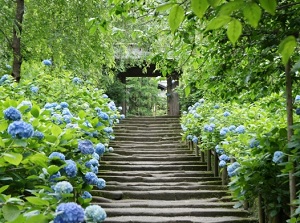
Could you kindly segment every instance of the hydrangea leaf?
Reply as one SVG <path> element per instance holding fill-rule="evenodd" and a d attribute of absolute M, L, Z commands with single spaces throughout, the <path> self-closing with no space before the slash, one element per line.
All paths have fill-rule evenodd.
<path fill-rule="evenodd" d="M 58 136 L 62 133 L 62 129 L 58 126 L 57 125 L 53 125 L 51 128 L 51 133 L 55 136 L 57 137 Z"/>
<path fill-rule="evenodd" d="M 4 219 L 9 222 L 9 221 L 13 221 L 14 220 L 20 215 L 21 211 L 17 206 L 9 204 L 7 204 L 2 207 L 2 211 Z"/>
<path fill-rule="evenodd" d="M 221 0 L 208 0 L 208 2 L 212 7 L 216 7 L 220 4 Z"/>
<path fill-rule="evenodd" d="M 191 7 L 193 12 L 201 19 L 205 13 L 205 12 L 209 6 L 208 2 L 206 1 L 208 0 L 191 0 Z"/>
<path fill-rule="evenodd" d="M 167 10 L 171 8 L 174 4 L 175 3 L 167 3 L 163 4 L 157 7 L 156 10 L 158 12 L 166 11 Z"/>
<path fill-rule="evenodd" d="M 8 126 L 8 122 L 4 121 L 2 122 L 0 122 L 0 132 L 2 132 L 6 130 Z"/>
<path fill-rule="evenodd" d="M 221 15 L 213 19 L 209 22 L 205 31 L 211 30 L 218 29 L 225 25 L 229 22 L 230 22 L 231 18 L 230 16 L 226 15 Z"/>
<path fill-rule="evenodd" d="M 49 204 L 49 203 L 47 200 L 43 200 L 42 198 L 31 196 L 24 198 L 29 202 L 35 205 L 44 205 L 48 206 Z"/>
<path fill-rule="evenodd" d="M 61 168 L 55 165 L 52 165 L 47 168 L 47 172 L 51 175 L 57 173 Z"/>
<path fill-rule="evenodd" d="M 173 6 L 170 12 L 168 19 L 169 25 L 171 29 L 172 33 L 173 33 L 177 30 L 181 23 L 184 19 L 184 10 L 181 5 L 175 4 L 177 5 Z"/>
<path fill-rule="evenodd" d="M 32 115 L 36 118 L 40 117 L 39 116 L 40 110 L 37 106 L 33 106 L 30 112 L 31 112 Z"/>
<path fill-rule="evenodd" d="M 222 6 L 219 12 L 219 15 L 229 15 L 234 11 L 239 9 L 243 6 L 244 2 L 241 0 L 234 0 L 236 1 L 232 1 L 222 5 Z"/>
<path fill-rule="evenodd" d="M 242 32 L 242 25 L 240 21 L 236 19 L 233 19 L 229 24 L 227 30 L 227 35 L 229 39 L 232 43 L 233 44 L 235 44 L 238 39 L 240 36 Z"/>
<path fill-rule="evenodd" d="M 42 214 L 37 214 L 39 215 L 30 216 L 32 217 L 27 217 L 26 221 L 24 222 L 27 223 L 37 222 L 42 223 L 48 223 L 49 221 L 46 216 Z"/>
<path fill-rule="evenodd" d="M 246 7 L 244 7 L 243 13 L 246 20 L 252 27 L 256 28 L 258 26 L 258 22 L 259 22 L 261 18 L 262 12 L 261 8 L 254 2 L 250 2 L 248 3 L 247 3 Z"/>
<path fill-rule="evenodd" d="M 275 12 L 277 5 L 277 1 L 275 0 L 259 0 L 261 7 L 266 10 L 266 11 L 272 15 L 276 14 L 275 13 Z"/>
<path fill-rule="evenodd" d="M 22 155 L 18 153 L 14 153 L 10 152 L 11 153 L 2 153 L 3 156 L 5 161 L 11 164 L 18 166 L 22 160 L 23 158 L 23 156 Z"/>
<path fill-rule="evenodd" d="M 279 48 L 279 52 L 282 57 L 282 61 L 284 65 L 286 65 L 289 59 L 294 52 L 296 45 L 297 47 L 297 42 L 295 37 L 293 36 L 288 36 L 280 43 Z"/>
<path fill-rule="evenodd" d="M 37 153 L 33 155 L 29 158 L 31 162 L 35 164 L 43 167 L 46 168 L 48 167 L 48 158 L 45 154 L 39 153 Z"/>
<path fill-rule="evenodd" d="M 0 189 L 0 193 L 4 192 L 7 188 L 8 190 L 9 185 L 4 185 L 6 186 L 2 186 Z"/>

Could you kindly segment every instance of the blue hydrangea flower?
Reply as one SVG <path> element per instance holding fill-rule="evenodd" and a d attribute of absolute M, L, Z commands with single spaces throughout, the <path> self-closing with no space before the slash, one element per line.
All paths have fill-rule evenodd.
<path fill-rule="evenodd" d="M 64 122 L 68 124 L 72 122 L 71 121 L 72 117 L 68 115 L 63 115 Z"/>
<path fill-rule="evenodd" d="M 14 138 L 22 139 L 25 138 L 29 138 L 33 136 L 34 130 L 31 124 L 27 123 L 23 121 L 15 121 L 9 125 L 8 128 L 8 133 Z"/>
<path fill-rule="evenodd" d="M 194 143 L 198 143 L 198 138 L 199 137 L 193 136 L 192 140 Z"/>
<path fill-rule="evenodd" d="M 215 121 L 215 117 L 211 117 L 209 120 L 210 122 L 214 122 Z"/>
<path fill-rule="evenodd" d="M 224 154 L 224 150 L 222 149 L 220 145 L 216 145 L 215 149 L 217 154 L 222 155 L 220 154 Z"/>
<path fill-rule="evenodd" d="M 93 159 L 95 159 L 99 161 L 100 159 L 100 157 L 96 152 L 92 154 Z"/>
<path fill-rule="evenodd" d="M 284 162 L 283 161 L 284 155 L 284 153 L 280 151 L 276 151 L 273 156 L 273 157 L 272 161 L 277 164 L 280 163 Z"/>
<path fill-rule="evenodd" d="M 104 112 L 100 112 L 99 114 L 98 112 L 98 116 L 102 119 L 105 120 L 109 120 L 109 118 L 108 114 Z"/>
<path fill-rule="evenodd" d="M 91 172 L 95 173 L 96 175 L 99 171 L 98 166 L 91 166 L 90 168 Z"/>
<path fill-rule="evenodd" d="M 11 70 L 13 68 L 8 64 L 6 64 L 6 69 Z"/>
<path fill-rule="evenodd" d="M 108 152 L 113 152 L 114 151 L 113 147 L 109 147 L 108 150 Z"/>
<path fill-rule="evenodd" d="M 296 95 L 295 100 L 295 102 L 299 102 L 300 100 L 300 95 Z"/>
<path fill-rule="evenodd" d="M 201 118 L 201 116 L 197 113 L 195 113 L 194 116 L 194 118 Z"/>
<path fill-rule="evenodd" d="M 73 117 L 73 116 L 69 109 L 67 108 L 63 108 L 62 113 L 62 115 L 67 115 Z"/>
<path fill-rule="evenodd" d="M 19 110 L 13 107 L 10 107 L 8 108 L 3 111 L 4 115 L 4 118 L 8 120 L 14 121 L 18 121 L 21 120 L 22 116 Z"/>
<path fill-rule="evenodd" d="M 106 181 L 104 179 L 100 178 L 96 179 L 94 182 L 95 186 L 99 189 L 101 189 L 105 188 L 106 184 Z"/>
<path fill-rule="evenodd" d="M 219 160 L 222 160 L 228 162 L 226 161 L 230 161 L 230 157 L 226 156 L 228 155 L 222 154 L 219 158 Z"/>
<path fill-rule="evenodd" d="M 91 185 L 95 183 L 96 182 L 98 178 L 96 174 L 92 172 L 87 172 L 85 175 L 85 179 L 87 183 Z"/>
<path fill-rule="evenodd" d="M 100 113 L 101 112 L 101 108 L 97 107 L 95 109 L 97 113 Z"/>
<path fill-rule="evenodd" d="M 209 132 L 213 132 L 214 130 L 214 126 L 216 125 L 206 125 L 208 124 L 204 125 L 204 131 Z"/>
<path fill-rule="evenodd" d="M 121 114 L 120 117 L 121 120 L 125 119 L 125 115 L 123 114 Z"/>
<path fill-rule="evenodd" d="M 101 144 L 103 143 L 99 143 L 95 146 L 95 150 L 97 154 L 101 156 L 105 151 L 105 145 Z"/>
<path fill-rule="evenodd" d="M 55 179 L 61 177 L 61 173 L 58 171 L 57 173 L 50 176 L 49 181 L 52 182 L 56 182 L 57 180 Z"/>
<path fill-rule="evenodd" d="M 49 156 L 50 159 L 54 158 L 58 158 L 62 160 L 65 160 L 65 155 L 59 152 L 52 152 Z"/>
<path fill-rule="evenodd" d="M 181 129 L 185 132 L 189 129 L 188 128 L 182 124 L 181 125 Z"/>
<path fill-rule="evenodd" d="M 102 222 L 106 219 L 107 215 L 105 211 L 101 206 L 97 205 L 91 205 L 87 207 L 86 207 L 85 211 L 85 215 L 88 222 L 93 222 L 95 223 Z"/>
<path fill-rule="evenodd" d="M 108 108 L 109 106 L 110 110 L 114 111 L 118 110 L 117 109 L 114 102 L 112 101 L 111 100 L 108 104 Z"/>
<path fill-rule="evenodd" d="M 103 93 L 102 98 L 108 98 L 108 95 L 104 94 Z"/>
<path fill-rule="evenodd" d="M 225 127 L 223 127 L 220 131 L 220 135 L 223 136 L 224 136 L 228 133 L 226 132 L 229 132 L 229 129 Z"/>
<path fill-rule="evenodd" d="M 235 125 L 231 125 L 227 128 L 231 131 L 233 131 L 237 128 L 236 127 Z"/>
<path fill-rule="evenodd" d="M 72 81 L 74 84 L 81 84 L 82 82 L 82 80 L 80 78 L 76 77 L 74 77 Z"/>
<path fill-rule="evenodd" d="M 80 223 L 84 222 L 85 218 L 85 216 L 84 209 L 79 205 L 74 202 L 70 202 L 68 203 L 61 203 L 56 209 L 57 216 L 54 219 L 54 223 Z"/>
<path fill-rule="evenodd" d="M 92 198 L 92 196 L 88 191 L 84 191 L 81 197 L 84 199 L 88 199 Z"/>
<path fill-rule="evenodd" d="M 227 117 L 231 115 L 230 112 L 226 111 L 223 113 L 224 118 L 225 117 Z"/>
<path fill-rule="evenodd" d="M 227 167 L 228 176 L 231 177 L 236 175 L 237 173 L 237 171 L 240 166 L 241 165 L 237 162 L 235 162 L 233 163 Z"/>
<path fill-rule="evenodd" d="M 58 125 L 62 124 L 64 121 L 63 116 L 61 114 L 57 114 L 55 112 L 52 116 L 52 122 Z"/>
<path fill-rule="evenodd" d="M 65 160 L 66 164 L 68 165 L 64 167 L 65 173 L 66 171 L 67 176 L 71 177 L 75 177 L 77 174 L 77 168 L 76 163 L 72 160 Z"/>
<path fill-rule="evenodd" d="M 6 74 L 2 76 L 0 80 L 0 85 L 2 85 L 7 79 L 8 81 L 9 76 L 10 75 Z"/>
<path fill-rule="evenodd" d="M 113 129 L 110 127 L 106 127 L 102 130 L 105 132 L 109 134 L 113 133 Z"/>
<path fill-rule="evenodd" d="M 183 111 L 183 115 L 186 115 L 188 113 L 185 111 Z"/>
<path fill-rule="evenodd" d="M 60 104 L 61 108 L 68 108 L 69 106 L 67 102 L 61 102 Z"/>
<path fill-rule="evenodd" d="M 25 113 L 30 111 L 32 108 L 32 103 L 29 101 L 22 101 L 18 106 L 17 108 L 20 109 L 18 108 L 25 107 L 26 105 L 27 109 L 24 111 Z"/>
<path fill-rule="evenodd" d="M 242 125 L 238 126 L 235 130 L 235 132 L 241 134 L 245 133 L 245 127 Z"/>
<path fill-rule="evenodd" d="M 205 98 L 204 100 L 203 98 L 199 100 L 199 103 L 204 103 L 205 102 Z"/>
<path fill-rule="evenodd" d="M 55 185 L 54 185 L 53 189 L 56 194 L 60 195 L 68 193 L 71 193 L 73 191 L 73 187 L 69 182 L 65 181 L 60 181 L 62 182 L 59 182 Z"/>
<path fill-rule="evenodd" d="M 98 160 L 94 159 L 92 159 L 88 161 L 85 163 L 85 165 L 87 168 L 91 168 L 93 166 L 98 166 L 99 164 Z"/>
<path fill-rule="evenodd" d="M 55 108 L 55 110 L 61 110 L 63 108 L 59 105 L 58 104 Z"/>
<path fill-rule="evenodd" d="M 249 147 L 252 148 L 258 147 L 260 143 L 259 142 L 259 141 L 254 138 L 250 140 L 249 143 Z"/>
<path fill-rule="evenodd" d="M 83 154 L 93 154 L 95 152 L 93 144 L 90 140 L 80 140 L 78 143 L 78 148 L 81 152 Z"/>
<path fill-rule="evenodd" d="M 220 107 L 217 103 L 214 107 L 215 109 L 219 109 Z"/>
<path fill-rule="evenodd" d="M 39 89 L 37 86 L 31 86 L 30 89 L 32 93 L 38 93 Z"/>
<path fill-rule="evenodd" d="M 48 109 L 56 107 L 56 105 L 55 107 L 53 103 L 46 103 L 44 106 L 45 109 Z"/>
<path fill-rule="evenodd" d="M 219 163 L 219 167 L 223 168 L 224 167 L 226 166 L 226 162 L 223 160 L 222 159 Z"/>
<path fill-rule="evenodd" d="M 192 140 L 193 136 L 191 135 L 187 135 L 186 139 L 188 140 Z"/>
<path fill-rule="evenodd" d="M 51 60 L 47 59 L 45 60 L 43 60 L 42 63 L 47 66 L 51 66 L 52 64 Z"/>
<path fill-rule="evenodd" d="M 35 131 L 32 137 L 39 139 L 37 140 L 42 140 L 44 138 L 44 134 L 43 133 L 39 131 Z"/>

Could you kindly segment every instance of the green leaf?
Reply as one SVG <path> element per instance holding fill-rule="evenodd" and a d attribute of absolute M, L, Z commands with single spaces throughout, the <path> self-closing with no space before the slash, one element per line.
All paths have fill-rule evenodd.
<path fill-rule="evenodd" d="M 208 2 L 212 7 L 216 7 L 220 4 L 221 0 L 208 0 Z"/>
<path fill-rule="evenodd" d="M 35 222 L 42 223 L 47 223 L 49 222 L 46 216 L 42 214 L 37 215 L 33 216 L 27 218 L 25 222 L 26 223 L 31 223 Z"/>
<path fill-rule="evenodd" d="M 190 85 L 189 87 L 188 85 L 185 89 L 185 95 L 186 97 L 189 96 L 189 95 L 191 91 Z"/>
<path fill-rule="evenodd" d="M 31 203 L 35 205 L 40 205 L 38 206 L 43 205 L 44 205 L 48 206 L 49 204 L 49 202 L 38 197 L 30 196 L 31 197 L 26 197 L 26 200 Z"/>
<path fill-rule="evenodd" d="M 58 126 L 57 125 L 53 125 L 51 128 L 51 134 L 52 132 L 53 136 L 57 136 L 56 137 L 60 135 L 62 133 L 62 129 Z"/>
<path fill-rule="evenodd" d="M 230 16 L 225 15 L 221 15 L 213 19 L 209 22 L 205 31 L 211 30 L 218 29 L 225 25 L 229 22 L 230 22 L 231 18 Z"/>
<path fill-rule="evenodd" d="M 0 189 L 0 193 L 4 192 L 7 188 L 8 190 L 9 185 L 4 185 L 6 186 L 2 186 Z"/>
<path fill-rule="evenodd" d="M 40 114 L 40 110 L 39 107 L 35 106 L 33 106 L 30 112 L 31 112 L 32 115 L 36 118 L 38 118 Z"/>
<path fill-rule="evenodd" d="M 285 66 L 287 64 L 289 59 L 294 52 L 296 45 L 297 47 L 297 42 L 295 37 L 293 36 L 288 36 L 282 41 L 281 42 L 279 46 L 279 52 L 282 57 L 282 61 Z"/>
<path fill-rule="evenodd" d="M 31 162 L 37 164 L 35 165 L 43 166 L 41 167 L 47 168 L 48 164 L 47 163 L 48 161 L 48 157 L 44 154 L 41 153 L 37 153 L 33 155 L 29 158 Z"/>
<path fill-rule="evenodd" d="M 45 140 L 51 143 L 55 143 L 57 139 L 57 137 L 55 136 L 50 135 L 46 135 L 45 138 Z"/>
<path fill-rule="evenodd" d="M 201 19 L 205 13 L 207 9 L 209 6 L 208 2 L 206 1 L 208 0 L 191 0 L 191 7 L 193 12 Z"/>
<path fill-rule="evenodd" d="M 165 3 L 167 4 L 163 4 L 157 7 L 156 10 L 158 12 L 166 11 L 167 10 L 173 6 L 175 4 L 173 3 Z"/>
<path fill-rule="evenodd" d="M 261 7 L 266 10 L 266 11 L 272 15 L 276 14 L 275 13 L 275 12 L 277 5 L 277 1 L 275 0 L 259 0 Z"/>
<path fill-rule="evenodd" d="M 2 122 L 0 122 L 0 132 L 2 132 L 6 130 L 7 130 L 8 126 L 8 122 L 4 121 Z"/>
<path fill-rule="evenodd" d="M 246 20 L 252 27 L 256 28 L 258 25 L 259 20 L 261 19 L 262 11 L 260 7 L 254 2 L 249 2 L 244 8 L 243 13 Z"/>
<path fill-rule="evenodd" d="M 23 158 L 23 156 L 22 155 L 18 153 L 14 153 L 10 152 L 11 153 L 2 153 L 4 160 L 11 164 L 16 165 L 16 166 L 19 165 Z"/>
<path fill-rule="evenodd" d="M 0 147 L 4 147 L 3 148 L 5 147 L 5 143 L 2 138 L 1 136 L 0 138 Z"/>
<path fill-rule="evenodd" d="M 25 139 L 15 139 L 14 142 L 14 144 L 22 147 L 26 147 L 27 145 L 27 143 Z"/>
<path fill-rule="evenodd" d="M 228 25 L 227 31 L 227 35 L 229 39 L 232 43 L 234 45 L 240 36 L 242 32 L 242 25 L 240 21 L 236 19 L 233 19 Z"/>
<path fill-rule="evenodd" d="M 173 33 L 177 30 L 181 23 L 184 19 L 184 10 L 181 5 L 175 4 L 177 5 L 173 6 L 170 12 L 168 19 L 169 25 L 171 29 L 172 33 Z"/>
<path fill-rule="evenodd" d="M 47 172 L 51 175 L 56 174 L 61 168 L 55 165 L 52 165 L 47 168 Z"/>
<path fill-rule="evenodd" d="M 12 221 L 16 219 L 20 214 L 21 212 L 17 206 L 9 204 L 7 204 L 2 207 L 3 216 L 6 221 Z"/>
<path fill-rule="evenodd" d="M 229 15 L 234 11 L 240 9 L 244 4 L 245 3 L 241 0 L 236 0 L 234 1 L 233 1 L 223 4 L 219 12 L 219 15 Z"/>
<path fill-rule="evenodd" d="M 85 111 L 81 110 L 80 110 L 78 114 L 78 116 L 82 119 L 83 119 L 87 116 L 86 115 Z"/>

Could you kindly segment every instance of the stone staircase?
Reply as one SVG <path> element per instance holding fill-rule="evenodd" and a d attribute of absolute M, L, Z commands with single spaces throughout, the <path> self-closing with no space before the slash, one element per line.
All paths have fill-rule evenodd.
<path fill-rule="evenodd" d="M 111 223 L 130 222 L 145 223 L 257 223 L 256 219 L 250 218 L 248 212 L 240 209 L 233 209 L 234 202 L 228 201 L 228 192 L 221 182 L 220 178 L 215 177 L 211 171 L 206 171 L 206 164 L 200 162 L 200 158 L 195 157 L 181 141 L 179 119 L 175 117 L 136 117 L 123 120 L 115 129 L 116 139 L 111 144 L 114 148 L 114 152 L 102 158 L 99 175 L 106 180 L 108 186 L 103 190 L 92 190 L 93 202 L 102 206 L 106 211 L 108 217 L 104 222 Z"/>

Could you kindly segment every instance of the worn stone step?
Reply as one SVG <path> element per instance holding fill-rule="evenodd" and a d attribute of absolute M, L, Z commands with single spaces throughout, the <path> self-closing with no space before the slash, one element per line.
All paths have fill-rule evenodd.
<path fill-rule="evenodd" d="M 203 165 L 178 165 L 174 166 L 170 165 L 102 165 L 101 168 L 101 170 L 110 170 L 115 171 L 113 170 L 126 171 L 133 171 L 137 170 L 138 171 L 143 170 L 147 171 L 146 170 L 150 171 L 151 170 L 192 170 L 205 171 L 207 168 L 207 166 Z"/>
<path fill-rule="evenodd" d="M 154 171 L 150 170 L 152 171 L 120 171 L 104 170 L 106 171 L 101 170 L 101 166 L 98 174 L 102 176 L 104 175 L 111 176 L 136 176 L 153 177 L 151 176 L 160 177 L 202 177 L 213 176 L 213 173 L 210 171 L 173 171 L 175 170 L 164 171 L 158 170 Z"/>
<path fill-rule="evenodd" d="M 127 130 L 125 131 L 140 131 L 138 130 L 145 131 L 149 130 L 153 131 L 157 130 L 162 131 L 177 131 L 181 130 L 181 127 L 176 125 L 164 126 L 146 126 L 126 125 L 118 126 L 114 127 L 114 130 L 125 129 Z"/>
<path fill-rule="evenodd" d="M 201 164 L 200 165 L 198 161 L 158 161 L 152 160 L 154 161 L 102 161 L 101 164 L 104 165 L 130 165 L 130 166 L 134 165 L 138 165 L 149 166 L 147 165 L 159 166 L 172 165 L 177 166 L 190 165 L 194 165 L 196 166 L 201 165 L 201 166 L 205 165 L 205 163 Z"/>
<path fill-rule="evenodd" d="M 116 136 L 117 134 L 117 140 L 121 139 L 125 137 L 130 138 L 134 136 L 135 137 L 158 137 L 163 139 L 165 138 L 172 137 L 176 137 L 182 139 L 182 135 L 181 137 L 179 133 L 178 135 L 178 132 L 162 132 L 160 133 L 147 131 L 141 132 L 123 132 L 124 131 L 117 133 L 118 132 L 114 132 Z"/>
<path fill-rule="evenodd" d="M 191 151 L 189 150 L 188 150 L 186 145 L 174 142 L 162 143 L 161 144 L 155 143 L 144 142 L 144 143 L 137 142 L 131 141 L 121 141 L 123 142 L 117 141 L 112 141 L 111 143 L 110 141 L 110 146 L 127 149 L 133 148 L 137 149 L 142 148 L 147 149 L 151 148 L 164 149 L 171 149 L 178 148 L 183 149 L 187 151 Z"/>
<path fill-rule="evenodd" d="M 176 155 L 174 154 L 180 155 L 178 154 L 185 155 L 189 155 L 190 153 L 189 151 L 183 150 L 152 150 L 154 149 L 148 150 L 141 150 L 143 151 L 135 150 L 121 150 L 117 148 L 114 147 L 114 153 L 117 153 L 123 155 L 134 155 L 134 154 L 142 156 L 143 155 L 152 155 L 157 154 L 161 156 L 167 155 L 170 154 Z"/>
<path fill-rule="evenodd" d="M 211 217 L 189 216 L 164 217 L 162 216 L 150 216 L 141 215 L 137 216 L 120 216 L 112 217 L 108 216 L 108 217 L 105 221 L 105 223 L 122 223 L 126 222 L 135 223 L 257 223 L 259 222 L 255 219 L 251 218 L 244 218 L 233 216 Z"/>
<path fill-rule="evenodd" d="M 112 155 L 111 154 L 106 155 L 101 158 L 101 161 L 196 161 L 200 162 L 200 158 L 193 155 L 192 154 L 188 156 L 180 156 L 174 155 L 158 156 L 154 157 L 150 156 L 144 157 L 146 156 L 142 156 L 134 155 L 136 156 Z M 204 165 L 205 163 L 198 163 Z"/>
<path fill-rule="evenodd" d="M 224 196 L 228 195 L 228 192 L 223 190 L 159 190 L 137 191 L 133 191 L 127 190 L 119 191 L 97 190 L 92 190 L 91 193 L 94 196 L 98 196 L 110 199 L 118 200 L 125 199 L 135 199 L 148 200 L 152 199 L 157 200 L 180 200 L 193 199 L 214 198 L 220 198 Z"/>
<path fill-rule="evenodd" d="M 118 135 L 116 138 L 119 141 L 129 141 L 142 142 L 146 141 L 147 142 L 153 142 L 153 141 L 157 143 L 161 141 L 168 142 L 174 142 L 181 141 L 182 136 L 169 136 L 165 137 L 155 136 L 130 136 L 132 137 L 123 136 L 123 137 Z"/>

